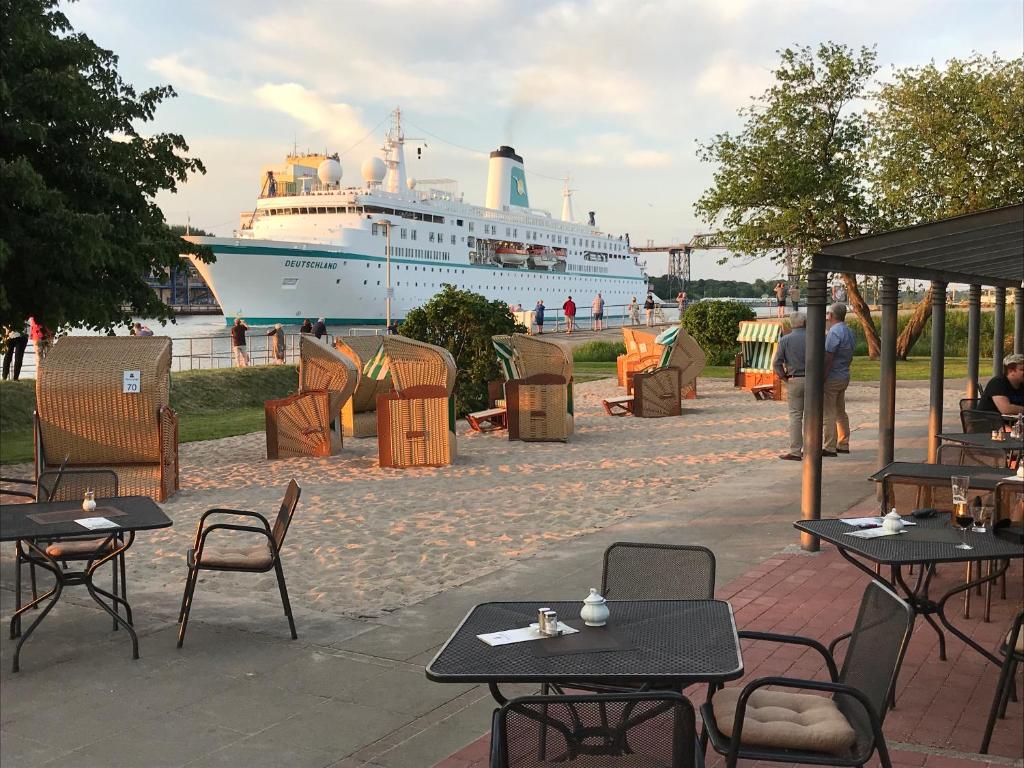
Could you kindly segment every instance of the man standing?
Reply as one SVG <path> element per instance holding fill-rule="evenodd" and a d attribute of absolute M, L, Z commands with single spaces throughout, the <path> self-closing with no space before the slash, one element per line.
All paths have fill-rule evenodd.
<path fill-rule="evenodd" d="M 794 283 L 789 289 L 788 293 L 793 312 L 799 312 L 800 292 L 799 287 L 797 283 Z"/>
<path fill-rule="evenodd" d="M 649 327 L 653 326 L 653 316 L 655 305 L 654 299 L 652 293 L 648 293 L 644 305 L 646 320 L 646 325 Z"/>
<path fill-rule="evenodd" d="M 802 458 L 802 429 L 804 405 L 806 338 L 806 317 L 800 313 L 793 313 L 790 317 L 792 330 L 780 339 L 773 365 L 774 372 L 786 382 L 789 413 L 789 452 L 781 455 L 780 459 L 797 461 Z"/>
<path fill-rule="evenodd" d="M 543 334 L 543 328 L 545 320 L 545 307 L 542 300 L 538 300 L 534 310 L 534 322 L 536 323 L 539 335 Z"/>
<path fill-rule="evenodd" d="M 327 334 L 327 330 L 324 317 L 319 317 L 313 329 L 313 334 L 315 338 L 320 339 Z"/>
<path fill-rule="evenodd" d="M 593 326 L 595 331 L 599 331 L 603 330 L 604 301 L 600 293 L 598 293 L 592 303 L 592 310 Z"/>
<path fill-rule="evenodd" d="M 232 346 L 235 358 L 236 366 L 243 367 L 250 365 L 250 359 L 247 350 L 247 340 L 246 335 L 248 327 L 242 318 L 237 316 L 231 329 L 231 334 Z"/>
<path fill-rule="evenodd" d="M 779 280 L 776 284 L 773 290 L 777 303 L 777 318 L 783 318 L 785 310 L 786 292 L 785 284 Z"/>
<path fill-rule="evenodd" d="M 3 358 L 2 375 L 3 380 L 7 380 L 11 372 L 11 364 L 13 359 L 13 381 L 19 380 L 25 350 L 28 343 L 28 329 L 24 323 L 21 327 L 3 328 L 6 341 L 6 347 Z"/>
<path fill-rule="evenodd" d="M 566 319 L 567 329 L 566 333 L 571 334 L 574 329 L 576 310 L 577 309 L 576 305 L 573 301 L 570 295 L 567 300 L 563 305 L 563 309 Z"/>
<path fill-rule="evenodd" d="M 1004 375 L 992 377 L 985 386 L 977 408 L 982 411 L 998 412 L 1005 415 L 1018 415 L 1024 413 L 1024 354 L 1010 354 L 1003 359 Z"/>
<path fill-rule="evenodd" d="M 824 435 L 822 455 L 826 457 L 834 457 L 839 453 L 849 453 L 850 426 L 845 406 L 845 392 L 849 386 L 851 366 L 855 344 L 854 334 L 845 323 L 846 304 L 836 303 L 831 305 L 827 313 L 828 329 L 825 341 L 825 377 L 823 397 L 823 407 Z"/>

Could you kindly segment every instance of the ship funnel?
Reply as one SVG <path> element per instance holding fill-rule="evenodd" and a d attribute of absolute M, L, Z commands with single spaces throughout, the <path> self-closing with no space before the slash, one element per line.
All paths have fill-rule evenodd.
<path fill-rule="evenodd" d="M 486 208 L 500 210 L 512 206 L 528 208 L 529 204 L 523 160 L 510 146 L 502 146 L 490 153 L 486 201 Z"/>

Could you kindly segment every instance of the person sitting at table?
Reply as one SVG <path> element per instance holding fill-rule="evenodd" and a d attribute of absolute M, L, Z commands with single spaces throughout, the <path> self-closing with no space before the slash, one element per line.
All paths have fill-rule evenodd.
<path fill-rule="evenodd" d="M 979 401 L 978 410 L 996 412 L 1006 415 L 1018 415 L 1024 413 L 1024 354 L 1009 354 L 1003 360 L 1004 373 L 1000 376 L 994 376 L 987 383 Z"/>

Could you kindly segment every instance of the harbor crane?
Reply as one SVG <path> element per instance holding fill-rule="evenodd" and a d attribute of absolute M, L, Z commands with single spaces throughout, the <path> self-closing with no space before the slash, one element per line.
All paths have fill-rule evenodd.
<path fill-rule="evenodd" d="M 657 245 L 652 241 L 648 241 L 646 246 L 634 246 L 630 250 L 635 253 L 667 253 L 669 257 L 668 264 L 668 273 L 671 287 L 674 280 L 680 280 L 681 290 L 685 291 L 691 280 L 691 256 L 693 251 L 700 250 L 727 249 L 722 243 L 718 233 L 703 233 L 694 235 L 688 242 L 666 245 Z"/>

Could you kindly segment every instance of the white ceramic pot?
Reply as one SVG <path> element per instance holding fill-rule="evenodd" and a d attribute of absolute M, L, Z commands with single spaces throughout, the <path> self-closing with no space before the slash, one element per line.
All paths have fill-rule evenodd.
<path fill-rule="evenodd" d="M 605 626 L 608 620 L 610 613 L 606 600 L 599 594 L 595 588 L 591 588 L 588 596 L 583 602 L 583 606 L 581 610 L 580 617 L 587 626 Z"/>
<path fill-rule="evenodd" d="M 894 509 L 883 518 L 883 529 L 886 531 L 895 533 L 904 529 L 905 525 L 902 518 L 895 509 Z"/>

